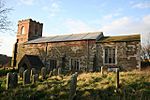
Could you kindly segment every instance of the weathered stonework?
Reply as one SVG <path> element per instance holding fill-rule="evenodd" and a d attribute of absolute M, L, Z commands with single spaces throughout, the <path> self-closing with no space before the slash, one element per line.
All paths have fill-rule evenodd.
<path fill-rule="evenodd" d="M 75 71 L 91 71 L 100 70 L 101 65 L 102 66 L 119 66 L 125 68 L 125 69 L 129 68 L 139 68 L 140 66 L 140 35 L 123 36 L 117 37 L 119 36 L 113 37 L 104 37 L 102 32 L 96 32 L 81 34 L 76 34 L 57 36 L 48 37 L 46 38 L 42 37 L 42 30 L 43 24 L 29 19 L 27 20 L 23 20 L 18 23 L 17 41 L 14 48 L 12 62 L 13 60 L 12 66 L 16 65 L 18 67 L 19 61 L 20 63 L 22 58 L 23 60 L 24 55 L 34 55 L 38 56 L 44 65 L 39 67 L 45 67 L 48 71 L 48 73 L 54 69 L 61 68 L 59 67 L 64 68 L 72 71 L 72 69 Z M 104 58 L 105 52 L 104 51 L 105 47 L 115 48 L 115 63 L 111 64 L 106 64 L 104 63 L 105 57 Z M 77 68 L 74 70 L 73 65 Z M 52 66 L 52 62 L 54 66 Z"/>
<path fill-rule="evenodd" d="M 49 63 L 51 59 L 57 60 L 57 66 L 58 66 L 65 67 L 69 69 L 70 67 L 70 59 L 73 58 L 78 58 L 80 61 L 80 70 L 85 70 L 89 69 L 92 70 L 93 68 L 93 58 L 96 52 L 96 45 L 95 40 L 89 40 L 87 41 L 78 41 L 62 42 L 50 43 L 32 44 L 19 44 L 18 47 L 17 59 L 18 63 L 25 54 L 30 55 L 38 55 L 42 61 L 45 65 L 47 68 L 49 65 Z M 64 66 L 62 66 L 61 61 L 64 54 L 65 56 L 65 62 Z M 46 49 L 47 47 L 47 51 Z"/>
<path fill-rule="evenodd" d="M 107 46 L 116 48 L 116 65 L 115 63 L 114 66 L 119 66 L 127 69 L 139 68 L 140 66 L 140 50 L 141 46 L 140 45 L 140 41 L 129 41 L 127 42 L 115 42 L 101 43 L 97 43 L 97 56 L 98 66 L 113 66 L 114 65 L 111 65 L 104 64 L 104 48 Z"/>

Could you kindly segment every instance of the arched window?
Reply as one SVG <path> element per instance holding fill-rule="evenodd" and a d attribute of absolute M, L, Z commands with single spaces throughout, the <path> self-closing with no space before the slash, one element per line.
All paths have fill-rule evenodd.
<path fill-rule="evenodd" d="M 23 25 L 21 28 L 21 34 L 25 34 L 25 29 Z"/>

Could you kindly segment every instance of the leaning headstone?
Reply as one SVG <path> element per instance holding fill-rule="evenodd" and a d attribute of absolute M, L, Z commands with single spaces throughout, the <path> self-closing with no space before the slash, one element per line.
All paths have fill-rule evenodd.
<path fill-rule="evenodd" d="M 46 69 L 47 68 L 43 67 L 42 66 L 41 71 L 42 80 L 46 79 Z"/>
<path fill-rule="evenodd" d="M 51 71 L 50 70 L 49 77 L 53 76 L 53 72 Z"/>
<path fill-rule="evenodd" d="M 30 82 L 30 71 L 28 69 L 24 71 L 23 74 L 23 85 L 31 83 Z"/>
<path fill-rule="evenodd" d="M 70 87 L 69 100 L 73 100 L 76 94 L 77 80 L 78 73 L 76 71 L 75 74 L 72 75 L 70 82 Z"/>
<path fill-rule="evenodd" d="M 24 69 L 25 68 L 21 67 L 19 69 L 19 77 L 22 78 L 23 78 L 23 75 Z"/>

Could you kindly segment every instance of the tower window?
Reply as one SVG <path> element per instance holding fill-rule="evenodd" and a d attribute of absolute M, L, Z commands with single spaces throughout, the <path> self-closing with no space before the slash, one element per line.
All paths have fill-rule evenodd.
<path fill-rule="evenodd" d="M 21 34 L 25 34 L 25 29 L 23 25 L 21 28 Z"/>

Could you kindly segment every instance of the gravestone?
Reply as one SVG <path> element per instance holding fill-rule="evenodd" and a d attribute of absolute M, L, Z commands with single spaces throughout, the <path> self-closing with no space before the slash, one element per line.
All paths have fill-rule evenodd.
<path fill-rule="evenodd" d="M 25 69 L 22 67 L 20 67 L 19 70 L 19 77 L 22 78 L 23 78 L 23 73 Z"/>
<path fill-rule="evenodd" d="M 39 76 L 40 75 L 36 74 L 32 76 L 32 84 L 35 84 L 38 80 Z"/>
<path fill-rule="evenodd" d="M 46 69 L 47 68 L 43 67 L 42 66 L 41 71 L 42 80 L 46 79 Z"/>
<path fill-rule="evenodd" d="M 13 88 L 15 88 L 18 84 L 18 75 L 15 71 L 14 73 L 7 73 L 6 82 L 6 89 Z"/>
<path fill-rule="evenodd" d="M 58 75 L 61 75 L 62 73 L 62 68 L 60 66 L 58 69 Z"/>
<path fill-rule="evenodd" d="M 53 71 L 51 71 L 50 70 L 49 77 L 53 76 Z"/>
<path fill-rule="evenodd" d="M 119 68 L 116 68 L 116 89 L 120 88 L 119 87 Z"/>
<path fill-rule="evenodd" d="M 37 74 L 37 72 L 35 68 L 32 68 L 31 71 L 31 76 Z"/>
<path fill-rule="evenodd" d="M 28 69 L 24 71 L 23 74 L 23 85 L 31 83 L 30 82 L 30 71 Z"/>
<path fill-rule="evenodd" d="M 101 76 L 105 75 L 104 74 L 103 68 L 105 67 L 101 66 Z"/>
<path fill-rule="evenodd" d="M 12 73 L 7 73 L 6 82 L 6 89 L 9 89 L 12 85 L 11 79 L 12 75 Z"/>
<path fill-rule="evenodd" d="M 15 71 L 12 75 L 12 79 L 13 87 L 16 87 L 18 84 L 18 75 Z"/>
<path fill-rule="evenodd" d="M 52 72 L 55 77 L 56 75 L 57 77 L 58 73 L 57 69 L 53 69 L 53 72 Z"/>
<path fill-rule="evenodd" d="M 70 91 L 69 96 L 69 100 L 73 100 L 76 94 L 77 80 L 78 73 L 76 71 L 75 74 L 72 75 L 70 82 L 70 89 L 69 93 Z"/>

